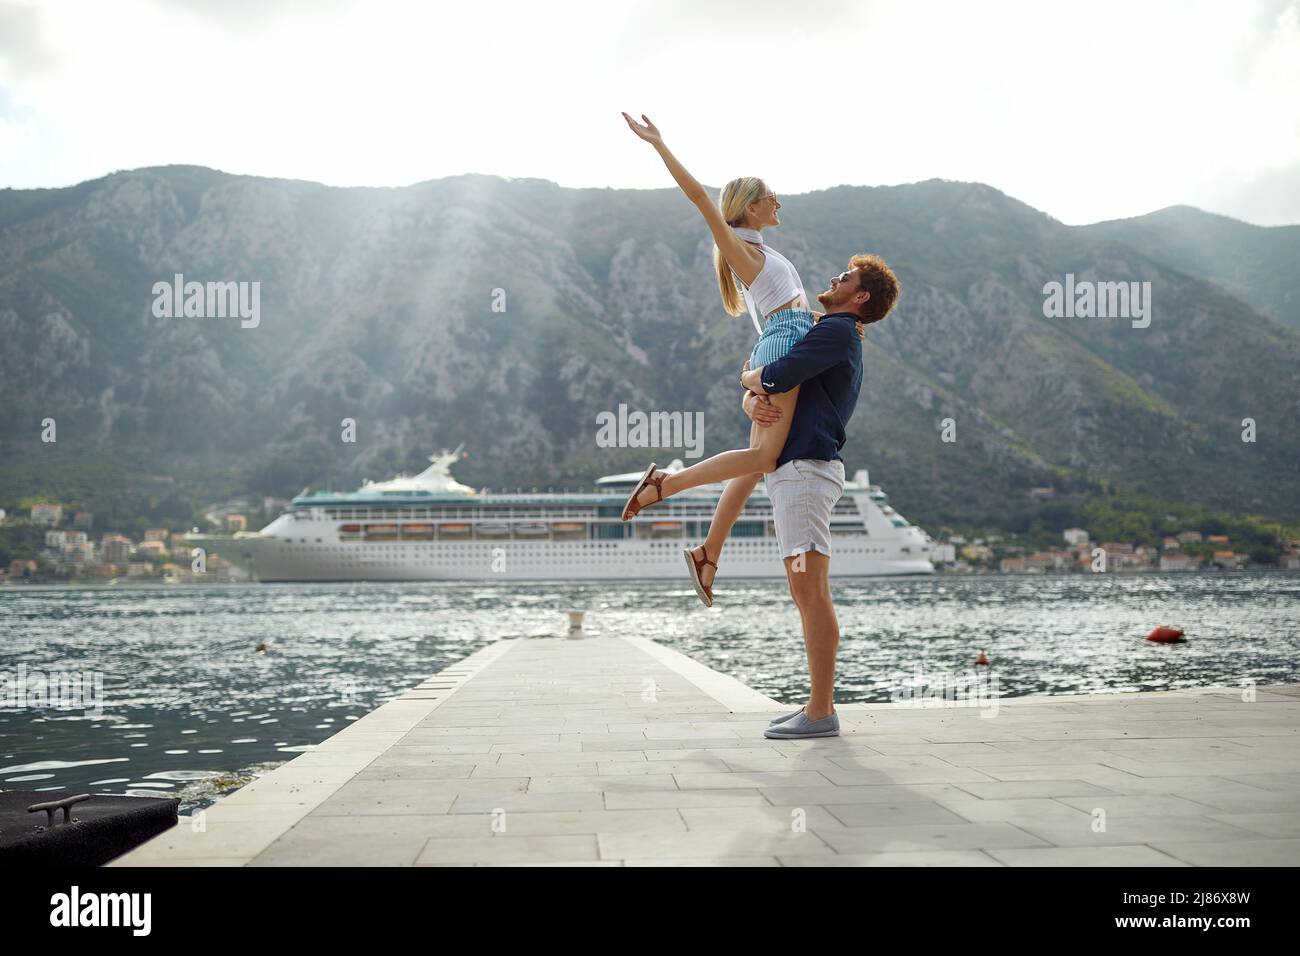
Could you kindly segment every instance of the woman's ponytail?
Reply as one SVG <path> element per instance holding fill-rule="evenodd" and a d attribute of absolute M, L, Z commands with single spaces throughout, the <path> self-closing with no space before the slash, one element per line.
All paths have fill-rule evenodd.
<path fill-rule="evenodd" d="M 722 190 L 719 204 L 724 220 L 733 227 L 743 225 L 747 206 L 764 198 L 769 192 L 763 180 L 753 177 L 741 177 L 728 182 Z M 740 292 L 737 278 L 715 244 L 713 251 L 713 256 L 721 298 L 725 311 L 733 317 L 746 311 Z"/>

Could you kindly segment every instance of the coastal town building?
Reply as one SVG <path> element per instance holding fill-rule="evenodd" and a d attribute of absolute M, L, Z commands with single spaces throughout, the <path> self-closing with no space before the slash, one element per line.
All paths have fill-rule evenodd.
<path fill-rule="evenodd" d="M 937 563 L 949 564 L 955 562 L 956 558 L 956 551 L 953 543 L 936 543 L 932 549 L 931 560 Z"/>
<path fill-rule="evenodd" d="M 55 527 L 62 521 L 63 507 L 59 504 L 42 503 L 33 505 L 31 509 L 31 524 L 42 526 Z"/>
<path fill-rule="evenodd" d="M 100 546 L 103 559 L 106 563 L 116 565 L 124 565 L 129 561 L 133 546 L 132 540 L 120 534 L 105 534 L 101 539 Z"/>
<path fill-rule="evenodd" d="M 8 578 L 11 580 L 20 580 L 24 577 L 36 573 L 38 566 L 37 562 L 32 559 L 20 559 L 11 560 L 8 571 Z"/>
<path fill-rule="evenodd" d="M 167 555 L 167 551 L 166 546 L 162 541 L 154 539 L 146 539 L 137 545 L 135 551 L 136 555 L 145 558 L 161 558 Z"/>

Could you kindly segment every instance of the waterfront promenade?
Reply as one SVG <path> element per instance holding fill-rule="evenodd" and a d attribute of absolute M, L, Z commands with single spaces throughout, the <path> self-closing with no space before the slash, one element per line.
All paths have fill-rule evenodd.
<path fill-rule="evenodd" d="M 452 665 L 298 757 L 109 865 L 626 865 L 751 865 L 1158 866 L 1300 865 L 1300 686 L 1262 686 L 1248 703 L 1238 688 L 1002 699 L 993 718 L 974 707 L 913 707 L 902 704 L 840 705 L 841 737 L 806 741 L 767 740 L 761 733 L 773 715 L 793 709 L 664 646 L 639 638 L 502 640 Z"/>

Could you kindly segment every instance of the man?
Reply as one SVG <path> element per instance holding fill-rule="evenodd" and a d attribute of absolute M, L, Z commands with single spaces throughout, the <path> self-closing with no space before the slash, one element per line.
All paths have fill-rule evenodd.
<path fill-rule="evenodd" d="M 847 271 L 831 279 L 830 288 L 816 297 L 827 311 L 786 356 L 766 366 L 742 372 L 741 384 L 754 395 L 745 397 L 745 411 L 758 425 L 771 425 L 775 410 L 763 397 L 802 385 L 788 438 L 774 470 L 765 479 L 791 596 L 800 612 L 811 685 L 809 704 L 792 714 L 777 719 L 764 733 L 770 739 L 838 736 L 839 722 L 833 706 L 835 660 L 840 635 L 828 581 L 831 513 L 843 490 L 845 470 L 839 453 L 846 441 L 846 427 L 857 401 L 862 378 L 861 328 L 884 319 L 896 302 L 901 286 L 891 269 L 877 256 L 863 254 L 852 257 Z"/>

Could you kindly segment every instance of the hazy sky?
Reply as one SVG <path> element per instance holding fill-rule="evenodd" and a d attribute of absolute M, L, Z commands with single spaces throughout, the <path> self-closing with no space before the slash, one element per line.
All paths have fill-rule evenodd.
<path fill-rule="evenodd" d="M 62 186 L 124 168 L 190 162 L 233 172 L 314 180 L 337 185 L 400 185 L 467 171 L 548 179 L 567 186 L 662 187 L 672 184 L 654 153 L 627 130 L 618 112 L 648 113 L 692 172 L 710 186 L 747 173 L 761 175 L 781 194 L 844 184 L 893 184 L 937 177 L 986 182 L 1070 224 L 1125 217 L 1182 202 L 1263 224 L 1300 223 L 1300 0 L 1050 3 L 707 0 L 410 3 L 157 0 L 0 2 L 0 187 Z"/>

